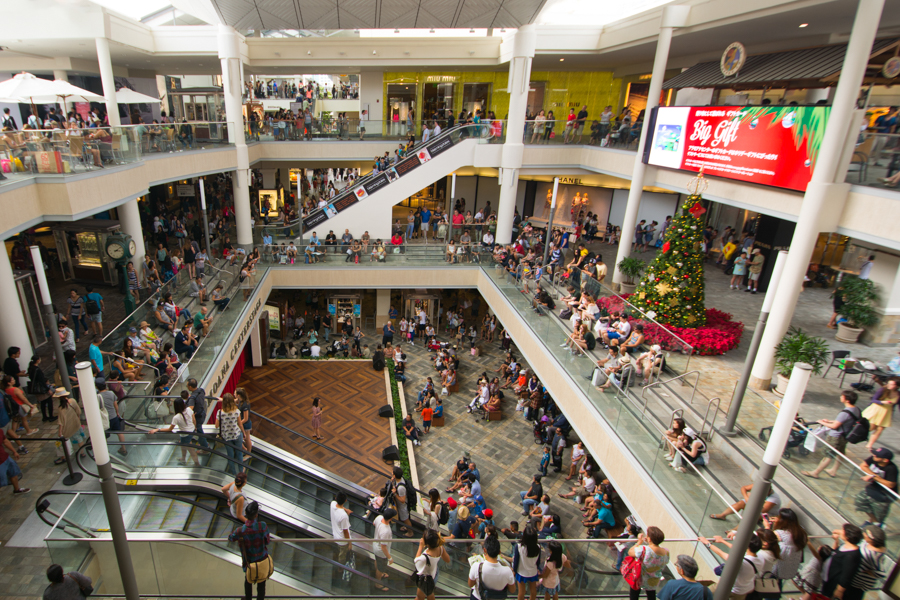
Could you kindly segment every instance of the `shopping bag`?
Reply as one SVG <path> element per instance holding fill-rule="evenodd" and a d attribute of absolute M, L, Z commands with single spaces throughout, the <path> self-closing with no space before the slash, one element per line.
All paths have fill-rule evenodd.
<path fill-rule="evenodd" d="M 804 444 L 804 448 L 808 450 L 811 453 L 815 452 L 818 440 L 815 434 L 815 431 L 810 431 L 811 435 L 807 435 Z"/>
<path fill-rule="evenodd" d="M 42 151 L 36 153 L 38 169 L 38 173 L 62 173 L 63 171 L 61 156 L 60 152 L 56 151 Z"/>
<path fill-rule="evenodd" d="M 21 159 L 21 158 L 16 157 L 16 158 L 11 159 L 13 163 L 15 166 L 15 170 L 18 172 L 24 172 L 25 170 L 23 163 Z"/>
<path fill-rule="evenodd" d="M 12 173 L 12 164 L 10 159 L 0 159 L 0 167 L 3 173 Z"/>

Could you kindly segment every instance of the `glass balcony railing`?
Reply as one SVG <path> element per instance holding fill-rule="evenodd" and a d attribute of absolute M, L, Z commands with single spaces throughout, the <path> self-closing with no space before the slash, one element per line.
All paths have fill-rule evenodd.
<path fill-rule="evenodd" d="M 197 494 L 165 494 L 142 492 L 119 492 L 132 557 L 143 557 L 138 577 L 141 594 L 151 596 L 184 593 L 184 586 L 174 574 L 200 552 L 233 564 L 237 575 L 242 560 L 237 542 L 228 542 L 228 535 L 239 525 L 219 498 Z M 386 568 L 388 577 L 376 579 L 374 540 L 354 537 L 349 545 L 333 539 L 307 538 L 263 516 L 271 535 L 268 551 L 274 562 L 276 581 L 301 589 L 312 588 L 333 597 L 352 596 L 408 597 L 407 583 L 420 540 L 397 536 L 389 541 L 393 563 Z M 105 562 L 112 551 L 102 546 L 112 544 L 101 495 L 96 492 L 66 493 L 49 492 L 38 501 L 45 504 L 40 517 L 53 528 L 45 538 L 51 561 L 67 571 L 97 572 L 104 568 L 115 569 L 114 562 Z M 618 596 L 627 591 L 627 585 L 616 567 L 618 550 L 611 539 L 560 539 L 571 567 L 561 571 L 561 592 L 568 597 Z M 438 596 L 467 598 L 469 566 L 484 559 L 480 539 L 444 539 L 449 562 L 441 562 L 436 582 Z M 193 573 L 193 582 L 210 590 L 219 588 L 222 569 Z M 697 540 L 671 539 L 663 544 L 672 555 L 697 553 Z M 95 582 L 96 594 L 116 593 L 117 577 L 112 574 Z M 501 563 L 512 565 L 513 542 L 501 534 Z M 543 539 L 544 553 L 551 539 Z"/>
<path fill-rule="evenodd" d="M 191 296 L 187 278 L 187 270 L 182 270 L 179 274 L 142 302 L 138 307 L 113 329 L 105 335 L 99 346 L 104 353 L 105 373 L 119 366 L 139 367 L 135 374 L 137 381 L 143 382 L 146 389 L 163 374 L 164 370 L 154 366 L 168 344 L 174 345 L 174 336 L 156 316 L 158 310 L 157 303 L 171 294 L 171 299 L 181 312 L 174 320 L 178 327 L 189 321 L 200 308 L 199 298 Z M 230 299 L 222 311 L 211 302 L 206 303 L 208 315 L 213 318 L 206 336 L 198 336 L 198 345 L 191 357 L 179 352 L 180 365 L 168 384 L 170 395 L 176 396 L 190 377 L 201 379 L 210 367 L 220 347 L 224 343 L 245 306 L 249 292 L 256 283 L 265 266 L 259 266 L 244 282 L 240 282 L 240 264 L 231 265 L 225 260 L 210 261 L 206 265 L 206 286 L 208 295 L 217 285 L 222 284 L 224 296 Z M 147 322 L 158 341 L 157 345 L 152 342 L 144 343 L 135 358 L 144 364 L 125 365 L 125 339 L 139 337 L 142 322 Z M 90 360 L 86 348 L 77 355 L 77 360 Z M 133 327 L 139 330 L 136 334 L 129 331 Z"/>
<path fill-rule="evenodd" d="M 852 184 L 897 191 L 900 187 L 900 134 L 893 134 L 879 133 L 869 131 L 862 134 L 858 138 L 852 155 L 845 182 Z"/>
<path fill-rule="evenodd" d="M 139 162 L 150 154 L 186 151 L 196 151 L 228 146 L 228 123 L 216 122 L 192 122 L 177 124 L 128 125 L 113 127 L 78 127 L 72 124 L 68 127 L 49 130 L 0 131 L 0 167 L 5 180 L 0 179 L 0 184 L 11 183 L 38 176 L 64 177 Z"/>
<path fill-rule="evenodd" d="M 526 120 L 523 141 L 526 145 L 589 145 L 631 151 L 636 151 L 641 134 L 642 122 L 632 125 L 627 122 L 614 122 L 603 125 L 592 119 L 588 119 L 583 126 L 577 126 L 574 121 L 566 121 L 564 115 L 561 119 L 557 118 L 553 120 Z"/>
<path fill-rule="evenodd" d="M 410 130 L 405 122 L 401 122 L 331 118 L 327 119 L 315 118 L 307 122 L 301 118 L 292 119 L 274 119 L 270 121 L 253 121 L 245 122 L 245 138 L 247 142 L 278 141 L 344 140 L 359 141 L 394 141 L 407 140 L 411 132 L 419 142 L 423 139 L 424 132 L 422 128 Z M 485 121 L 478 124 L 472 124 L 466 134 L 484 139 L 489 143 L 503 143 L 506 123 L 500 120 Z M 448 131 L 448 123 L 444 121 L 439 121 L 441 130 L 438 134 Z M 437 137 L 432 126 L 430 136 L 431 140 Z M 460 127 L 456 125 L 451 130 Z"/>

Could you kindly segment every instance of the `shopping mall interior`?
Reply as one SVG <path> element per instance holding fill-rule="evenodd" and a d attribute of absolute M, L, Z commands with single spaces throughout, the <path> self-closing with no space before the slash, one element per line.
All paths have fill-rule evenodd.
<path fill-rule="evenodd" d="M 641 0 L 622 5 L 605 0 L 358 0 L 29 0 L 4 6 L 0 45 L 0 199 L 6 253 L 0 259 L 0 326 L 5 398 L 0 414 L 0 597 L 125 598 L 353 597 L 488 598 L 507 577 L 519 597 L 635 598 L 635 586 L 676 599 L 746 597 L 900 598 L 897 434 L 890 425 L 900 372 L 900 22 L 900 0 Z"/>

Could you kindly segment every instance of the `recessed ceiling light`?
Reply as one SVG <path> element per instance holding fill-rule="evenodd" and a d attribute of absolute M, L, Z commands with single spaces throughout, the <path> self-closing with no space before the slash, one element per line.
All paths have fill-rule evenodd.
<path fill-rule="evenodd" d="M 560 62 L 564 62 L 565 59 L 564 58 L 560 58 L 559 60 Z"/>
<path fill-rule="evenodd" d="M 804 28 L 808 26 L 808 23 L 803 23 L 799 25 L 799 28 Z"/>

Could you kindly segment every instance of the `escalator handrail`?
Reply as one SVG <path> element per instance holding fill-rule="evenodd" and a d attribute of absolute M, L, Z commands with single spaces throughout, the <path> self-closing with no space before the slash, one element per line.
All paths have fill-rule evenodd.
<path fill-rule="evenodd" d="M 317 445 L 322 448 L 349 460 L 354 463 L 376 474 L 388 479 L 392 479 L 392 474 L 384 473 L 375 468 L 365 464 L 350 456 L 338 450 L 307 437 L 305 435 L 290 428 L 269 418 L 259 414 L 251 410 L 251 414 L 277 426 L 292 434 Z M 428 494 L 422 490 L 411 485 L 411 481 L 406 482 L 422 497 L 429 498 Z"/>
<path fill-rule="evenodd" d="M 244 469 L 259 474 L 266 479 L 273 480 L 277 483 L 301 495 L 312 499 L 318 503 L 327 503 L 327 501 L 278 479 L 267 473 L 249 465 L 243 464 Z M 88 470 L 81 460 L 81 450 L 90 451 L 93 443 L 89 440 L 83 444 L 75 454 L 75 460 L 81 470 L 92 477 L 99 478 L 99 474 Z M 143 442 L 110 442 L 115 445 L 144 446 L 181 446 L 177 441 L 165 441 L 153 442 L 145 441 Z M 231 461 L 226 454 L 210 447 L 203 450 Z M 362 516 L 351 512 L 350 517 L 358 519 L 364 523 L 370 523 Z M 219 439 L 214 439 L 213 442 L 229 445 L 238 448 L 235 444 Z M 272 466 L 271 461 L 260 457 L 256 454 L 253 458 Z M 219 472 L 209 466 L 202 466 L 201 468 Z M 276 494 L 276 492 L 262 488 L 266 492 Z M 119 432 L 135 434 L 139 432 Z M 167 468 L 158 465 L 154 468 Z M 359 501 L 357 496 L 357 503 L 366 504 Z M 277 465 L 273 465 L 277 468 L 283 468 Z M 186 468 L 196 468 L 194 465 Z"/>
<path fill-rule="evenodd" d="M 467 127 L 485 127 L 490 131 L 490 126 L 471 123 L 459 124 L 445 131 L 442 131 L 439 136 L 429 139 L 427 143 L 429 145 L 435 141 L 443 138 L 461 130 Z M 353 181 L 353 186 L 363 185 L 381 174 L 381 172 L 377 173 L 370 173 Z M 325 210 L 324 208 L 316 208 L 305 215 L 307 216 L 300 219 L 305 219 Z M 420 142 L 412 147 L 414 151 L 426 146 L 426 142 Z"/>
<path fill-rule="evenodd" d="M 185 503 L 209 512 L 236 525 L 242 523 L 230 514 L 203 504 L 198 501 L 163 492 L 147 491 L 130 491 L 128 492 L 118 492 L 118 496 L 136 496 L 157 497 Z M 304 544 L 295 544 L 288 540 L 270 534 L 272 538 L 317 559 L 323 560 L 330 564 L 350 573 L 381 585 L 379 581 L 372 577 L 317 553 L 303 548 Z M 47 521 L 44 517 L 44 511 L 38 511 L 37 508 L 46 497 L 52 495 L 69 495 L 102 496 L 102 491 L 49 490 L 45 492 L 36 500 L 35 509 L 42 521 L 54 528 L 57 523 Z M 228 542 L 227 538 L 207 538 L 198 536 L 184 530 L 166 529 L 159 529 L 158 532 L 164 532 L 179 533 L 199 541 L 218 542 Z M 154 531 L 129 529 L 125 531 L 135 533 L 150 533 Z M 350 540 L 352 542 L 370 543 L 368 538 Z M 319 542 L 328 541 L 320 538 L 309 538 Z"/>

